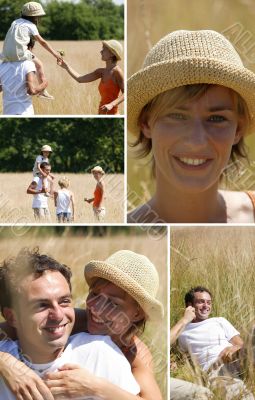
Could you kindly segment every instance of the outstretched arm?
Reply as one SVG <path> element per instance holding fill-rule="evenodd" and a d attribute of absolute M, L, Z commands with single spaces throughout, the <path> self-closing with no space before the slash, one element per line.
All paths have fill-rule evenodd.
<path fill-rule="evenodd" d="M 81 75 L 72 68 L 67 62 L 62 59 L 58 61 L 58 65 L 60 66 L 67 71 L 69 75 L 79 83 L 88 83 L 96 80 L 101 78 L 102 74 L 102 69 L 100 69 L 100 68 L 90 73 L 83 75 Z"/>
<path fill-rule="evenodd" d="M 34 37 L 36 41 L 38 41 L 42 47 L 43 47 L 53 55 L 57 60 L 61 60 L 61 58 L 59 54 L 60 53 L 58 53 L 51 47 L 47 41 L 43 39 L 40 35 L 35 35 Z"/>

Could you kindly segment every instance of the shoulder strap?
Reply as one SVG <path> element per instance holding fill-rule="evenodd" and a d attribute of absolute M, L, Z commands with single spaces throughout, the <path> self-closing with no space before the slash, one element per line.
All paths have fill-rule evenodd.
<path fill-rule="evenodd" d="M 249 197 L 252 203 L 254 210 L 255 213 L 255 192 L 253 191 L 245 191 L 245 192 Z"/>

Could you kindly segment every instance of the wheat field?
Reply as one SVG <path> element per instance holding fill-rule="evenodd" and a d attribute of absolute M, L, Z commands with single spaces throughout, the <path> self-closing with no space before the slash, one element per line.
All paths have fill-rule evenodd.
<path fill-rule="evenodd" d="M 184 312 L 184 295 L 191 287 L 200 286 L 206 287 L 212 292 L 213 300 L 213 311 L 211 315 L 224 317 L 231 322 L 239 332 L 245 343 L 247 350 L 246 369 L 245 369 L 244 379 L 255 394 L 253 349 L 251 347 L 252 338 L 251 331 L 255 321 L 255 292 L 254 288 L 255 276 L 255 250 L 254 246 L 255 234 L 255 229 L 251 227 L 193 227 L 178 228 L 171 228 L 171 288 L 170 293 L 171 327 L 180 319 Z M 178 352 L 178 347 L 174 346 L 171 353 L 172 363 L 172 375 L 176 377 L 190 381 L 201 382 L 201 375 L 193 370 L 187 360 Z"/>
<path fill-rule="evenodd" d="M 33 53 L 40 58 L 44 65 L 45 73 L 48 83 L 48 92 L 56 98 L 53 101 L 40 99 L 34 95 L 33 102 L 36 115 L 92 115 L 98 113 L 98 107 L 100 100 L 98 89 L 99 80 L 86 84 L 80 84 L 70 77 L 66 71 L 57 65 L 56 59 L 36 42 Z M 101 41 L 49 41 L 49 44 L 56 50 L 64 50 L 65 54 L 65 59 L 76 71 L 82 75 L 93 71 L 98 68 L 104 67 L 105 63 L 101 59 L 100 51 L 102 47 Z M 122 103 L 119 107 L 119 113 L 123 114 L 124 107 Z M 119 64 L 123 71 L 124 62 L 122 60 Z M 1 95 L 0 106 L 0 110 L 2 110 L 2 97 Z M 0 42 L 0 48 L 2 48 L 2 42 Z"/>
<path fill-rule="evenodd" d="M 33 195 L 26 194 L 27 188 L 32 181 L 32 173 L 0 173 L 0 223 L 9 223 L 13 224 L 20 223 L 27 224 L 35 222 L 33 215 L 32 206 Z M 54 190 L 59 190 L 58 181 L 60 177 L 65 176 L 70 180 L 70 190 L 74 193 L 75 203 L 75 216 L 74 223 L 96 223 L 93 213 L 92 205 L 84 202 L 84 197 L 92 198 L 96 186 L 96 182 L 91 174 L 57 173 L 54 176 Z M 106 188 L 105 199 L 106 216 L 103 222 L 120 223 L 124 223 L 124 175 L 120 174 L 107 174 L 104 179 Z M 52 223 L 56 223 L 54 202 L 52 198 L 48 200 Z"/>
<path fill-rule="evenodd" d="M 175 30 L 184 29 L 192 30 L 211 29 L 220 32 L 226 31 L 231 41 L 236 43 L 236 48 L 244 62 L 245 66 L 255 72 L 255 59 L 254 55 L 255 33 L 254 29 L 255 3 L 251 0 L 188 0 L 157 0 L 127 0 L 127 30 L 128 34 L 127 53 L 127 74 L 128 78 L 142 67 L 145 56 L 151 47 L 162 37 Z M 148 158 L 143 160 L 136 159 L 133 149 L 129 149 L 127 161 L 128 167 L 128 183 L 129 191 L 137 193 L 131 197 L 129 207 L 131 209 L 149 200 L 154 191 L 154 183 L 151 177 L 151 170 Z M 245 190 L 254 190 L 255 182 L 249 185 L 249 173 L 254 175 L 255 157 L 255 134 L 249 136 L 246 141 L 249 151 L 249 156 L 253 167 L 246 175 L 248 181 Z M 129 142 L 134 142 L 135 137 L 129 133 L 128 138 Z M 236 190 L 235 185 L 227 186 Z"/>
<path fill-rule="evenodd" d="M 112 233 L 112 229 L 103 237 L 81 236 L 74 236 L 71 227 L 66 228 L 61 237 L 55 235 L 49 227 L 15 227 L 9 228 L 5 227 L 1 227 L 1 236 L 6 232 L 12 232 L 10 237 L 1 237 L 0 243 L 0 263 L 4 259 L 11 256 L 15 256 L 22 247 L 27 247 L 32 248 L 38 245 L 41 253 L 45 253 L 50 255 L 58 261 L 67 265 L 72 269 L 73 275 L 72 282 L 75 306 L 84 308 L 85 299 L 88 291 L 88 288 L 84 281 L 83 270 L 86 263 L 93 259 L 104 260 L 111 254 L 116 251 L 123 249 L 128 249 L 146 255 L 155 265 L 158 271 L 160 279 L 160 284 L 158 298 L 163 304 L 165 308 L 165 316 L 164 320 L 156 323 L 148 323 L 145 331 L 143 335 L 143 339 L 147 344 L 152 352 L 157 380 L 162 392 L 163 399 L 166 400 L 167 386 L 167 279 L 168 275 L 167 266 L 167 241 L 162 229 L 160 235 L 150 236 L 145 231 L 142 235 L 138 228 L 125 227 L 125 232 L 116 234 Z M 45 233 L 41 236 L 43 230 Z"/>

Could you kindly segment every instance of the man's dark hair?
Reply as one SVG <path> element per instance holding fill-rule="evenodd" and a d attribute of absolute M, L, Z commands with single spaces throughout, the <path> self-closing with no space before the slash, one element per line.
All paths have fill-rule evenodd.
<path fill-rule="evenodd" d="M 212 299 L 212 295 L 210 291 L 206 288 L 202 286 L 196 286 L 198 287 L 191 288 L 185 295 L 185 304 L 187 308 L 190 302 L 193 306 L 195 295 L 195 293 L 200 292 L 207 292 L 211 297 Z"/>
<path fill-rule="evenodd" d="M 52 166 L 47 162 L 43 162 L 40 164 L 40 168 L 44 169 L 45 167 L 50 166 Z"/>
<path fill-rule="evenodd" d="M 56 271 L 61 273 L 65 278 L 71 291 L 71 279 L 72 273 L 69 267 L 56 261 L 56 260 L 47 255 L 41 254 L 39 252 L 39 248 L 37 247 L 31 251 L 27 248 L 21 249 L 16 258 L 11 258 L 4 261 L 0 266 L 0 306 L 2 315 L 5 307 L 9 308 L 13 306 L 14 299 L 17 293 L 21 280 L 29 275 L 34 274 L 35 279 L 43 275 L 47 271 Z"/>

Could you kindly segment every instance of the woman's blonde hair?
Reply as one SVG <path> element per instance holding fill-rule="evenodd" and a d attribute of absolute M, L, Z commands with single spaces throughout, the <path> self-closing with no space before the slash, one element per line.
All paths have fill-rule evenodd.
<path fill-rule="evenodd" d="M 215 85 L 207 84 L 196 84 L 192 85 L 187 85 L 178 87 L 159 94 L 145 106 L 143 107 L 138 120 L 138 126 L 143 126 L 141 125 L 150 123 L 150 128 L 154 125 L 158 118 L 168 113 L 170 108 L 174 106 L 177 107 L 187 101 L 193 99 L 198 99 L 207 92 L 210 87 Z M 243 122 L 244 132 L 248 131 L 251 123 L 251 119 L 249 113 L 246 103 L 240 95 L 233 90 L 229 89 L 233 96 L 235 110 L 240 118 Z M 139 158 L 142 158 L 150 154 L 152 147 L 152 143 L 151 139 L 145 136 L 140 128 L 140 133 L 138 138 L 135 142 L 130 144 L 133 147 L 140 146 L 136 153 Z M 238 143 L 232 146 L 231 155 L 231 160 L 233 163 L 236 159 L 244 157 L 248 160 L 248 156 L 246 151 L 243 136 Z M 152 154 L 153 175 L 155 175 L 155 162 Z"/>

